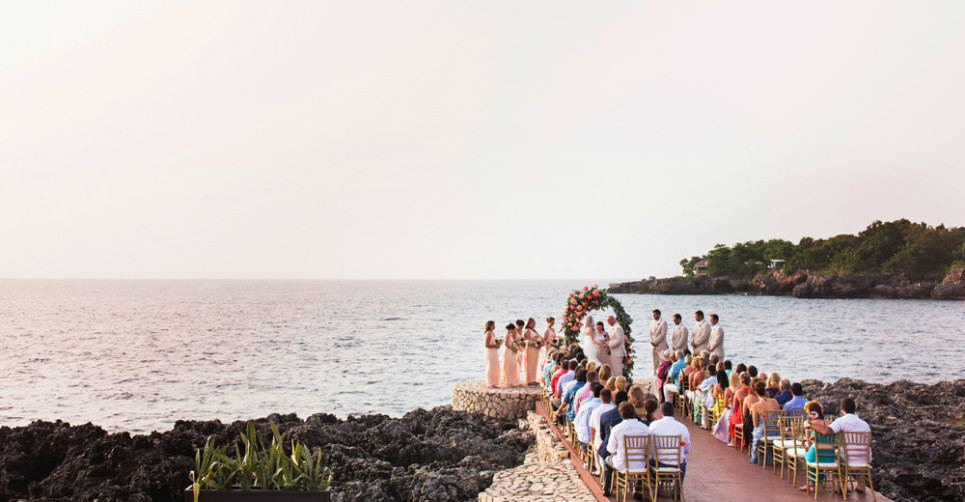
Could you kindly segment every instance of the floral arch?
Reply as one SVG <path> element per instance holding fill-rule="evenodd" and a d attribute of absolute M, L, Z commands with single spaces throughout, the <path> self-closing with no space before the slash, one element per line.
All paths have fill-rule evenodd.
<path fill-rule="evenodd" d="M 574 290 L 569 296 L 563 316 L 563 325 L 565 341 L 568 345 L 577 342 L 580 336 L 584 318 L 592 311 L 597 310 L 612 309 L 617 321 L 624 330 L 625 342 L 624 376 L 629 380 L 634 366 L 634 352 L 632 346 L 633 339 L 631 333 L 632 318 L 628 315 L 618 300 L 608 294 L 606 289 L 593 285 Z"/>

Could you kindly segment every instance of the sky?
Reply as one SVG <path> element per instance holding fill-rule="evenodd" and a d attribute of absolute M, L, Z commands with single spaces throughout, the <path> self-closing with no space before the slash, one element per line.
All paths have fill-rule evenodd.
<path fill-rule="evenodd" d="M 749 239 L 821 237 L 858 232 L 875 220 L 910 219 L 936 225 L 965 226 L 965 29 L 965 2 L 604 2 L 240 2 L 6 2 L 0 9 L 0 278 L 438 279 L 637 278 L 680 274 L 679 259 Z"/>

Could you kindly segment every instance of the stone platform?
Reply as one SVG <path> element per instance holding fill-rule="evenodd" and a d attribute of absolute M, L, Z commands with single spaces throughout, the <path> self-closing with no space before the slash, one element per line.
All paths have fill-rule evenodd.
<path fill-rule="evenodd" d="M 483 380 L 458 383 L 453 386 L 453 409 L 459 411 L 480 412 L 492 417 L 511 419 L 517 419 L 526 417 L 528 411 L 535 410 L 535 405 L 540 399 L 540 386 L 529 386 L 510 388 L 488 388 Z"/>

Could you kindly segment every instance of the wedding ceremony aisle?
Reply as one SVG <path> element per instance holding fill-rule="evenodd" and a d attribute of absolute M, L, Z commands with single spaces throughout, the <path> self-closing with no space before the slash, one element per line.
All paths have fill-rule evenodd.
<path fill-rule="evenodd" d="M 788 481 L 787 473 L 782 480 L 770 466 L 765 470 L 758 464 L 750 464 L 748 455 L 740 453 L 714 438 L 709 432 L 701 429 L 688 419 L 680 418 L 680 422 L 686 425 L 691 436 L 692 450 L 687 456 L 687 473 L 684 483 L 684 496 L 687 502 L 751 502 L 794 501 L 798 502 L 815 501 L 814 494 L 800 491 Z M 570 457 L 591 495 L 599 501 L 617 502 L 617 496 L 605 498 L 597 476 L 592 476 L 584 467 L 575 451 L 571 449 L 560 428 L 552 424 L 551 429 L 570 450 Z M 819 487 L 817 500 L 825 502 L 842 501 L 841 492 L 832 492 L 829 482 L 827 487 Z M 859 494 L 849 490 L 846 501 L 873 501 L 871 493 Z M 551 424 L 541 403 L 537 403 L 537 411 Z M 894 502 L 880 493 L 876 493 L 877 502 Z M 806 479 L 802 470 L 798 475 L 797 487 L 803 485 Z M 672 500 L 669 494 L 660 492 L 657 500 Z"/>

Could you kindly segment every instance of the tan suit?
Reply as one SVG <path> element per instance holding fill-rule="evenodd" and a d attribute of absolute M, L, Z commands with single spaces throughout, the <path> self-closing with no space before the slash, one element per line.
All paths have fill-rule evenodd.
<path fill-rule="evenodd" d="M 611 331 L 608 344 L 610 350 L 611 364 L 614 376 L 619 376 L 623 375 L 623 361 L 626 355 L 625 346 L 625 334 L 623 328 L 617 323 Z"/>
<path fill-rule="evenodd" d="M 724 361 L 724 350 L 723 346 L 724 340 L 724 331 L 719 323 L 712 327 L 709 338 L 708 349 L 712 354 L 717 354 L 720 361 Z"/>
<path fill-rule="evenodd" d="M 671 347 L 673 351 L 688 349 L 688 329 L 682 324 L 678 324 L 675 329 L 672 336 Z"/>
<path fill-rule="evenodd" d="M 660 362 L 665 360 L 663 353 L 668 347 L 666 336 L 667 332 L 667 322 L 662 319 L 657 320 L 653 320 L 650 327 L 650 342 L 652 346 L 653 358 L 653 370 L 655 375 Z"/>
<path fill-rule="evenodd" d="M 693 347 L 692 352 L 695 356 L 703 351 L 707 350 L 711 328 L 709 324 L 706 320 L 701 320 L 695 324 L 692 333 L 691 343 Z"/>

